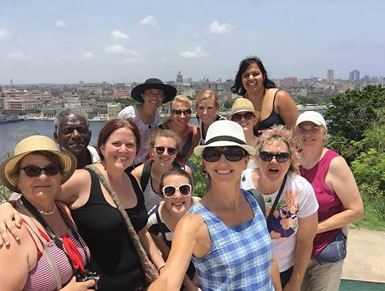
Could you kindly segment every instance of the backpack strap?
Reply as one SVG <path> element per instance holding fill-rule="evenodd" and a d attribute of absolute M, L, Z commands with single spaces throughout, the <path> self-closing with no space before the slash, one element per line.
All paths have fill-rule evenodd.
<path fill-rule="evenodd" d="M 262 211 L 263 214 L 266 218 L 266 211 L 265 202 L 263 197 L 261 193 L 256 189 L 248 189 L 250 190 L 246 190 L 253 195 L 253 196 L 257 201 L 259 206 Z"/>
<path fill-rule="evenodd" d="M 146 162 L 145 162 L 143 167 L 142 174 L 140 179 L 140 183 L 142 190 L 142 192 L 144 192 L 146 188 L 150 178 L 151 172 L 152 161 L 148 161 Z"/>

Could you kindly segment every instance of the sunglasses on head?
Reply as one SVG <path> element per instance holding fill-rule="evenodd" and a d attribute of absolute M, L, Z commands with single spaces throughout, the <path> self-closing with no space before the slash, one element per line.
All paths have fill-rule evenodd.
<path fill-rule="evenodd" d="M 245 150 L 240 147 L 228 147 L 225 151 L 221 151 L 217 148 L 213 147 L 211 148 L 207 148 L 204 150 L 202 155 L 204 160 L 208 162 L 215 162 L 219 160 L 222 154 L 225 156 L 226 160 L 233 162 L 238 161 L 240 161 L 244 156 L 245 158 L 246 154 Z"/>
<path fill-rule="evenodd" d="M 254 114 L 250 112 L 248 112 L 241 114 L 242 113 L 238 113 L 234 114 L 231 118 L 232 121 L 237 122 L 242 120 L 243 117 L 246 120 L 250 120 L 254 118 Z"/>
<path fill-rule="evenodd" d="M 170 155 L 172 155 L 176 154 L 177 150 L 176 148 L 168 147 L 155 147 L 155 151 L 156 149 L 157 154 L 162 155 L 167 149 L 167 153 Z"/>
<path fill-rule="evenodd" d="M 61 168 L 60 166 L 55 164 L 52 164 L 42 168 L 34 165 L 29 165 L 22 168 L 26 175 L 30 177 L 36 177 L 40 176 L 42 171 L 48 176 L 52 176 L 56 175 L 60 172 Z"/>
<path fill-rule="evenodd" d="M 185 115 L 191 115 L 192 111 L 191 109 L 181 110 L 177 110 L 173 109 L 172 112 L 174 114 L 178 115 L 182 115 L 182 113 Z"/>
<path fill-rule="evenodd" d="M 260 153 L 260 157 L 263 161 L 268 162 L 272 161 L 272 160 L 274 156 L 278 163 L 283 163 L 288 161 L 290 157 L 290 153 L 286 152 L 282 152 L 274 154 L 270 152 L 265 151 L 261 151 Z"/>
<path fill-rule="evenodd" d="M 186 196 L 191 194 L 192 188 L 190 184 L 183 184 L 178 187 L 177 187 L 170 185 L 164 186 L 162 189 L 162 193 L 163 193 L 165 197 L 170 198 L 174 196 L 177 190 L 178 191 L 183 195 Z"/>

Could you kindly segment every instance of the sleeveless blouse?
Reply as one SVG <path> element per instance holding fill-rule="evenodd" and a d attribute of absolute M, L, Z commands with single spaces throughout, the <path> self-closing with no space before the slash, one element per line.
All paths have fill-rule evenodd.
<path fill-rule="evenodd" d="M 37 246 L 36 246 L 38 253 L 38 260 L 36 266 L 30 271 L 25 285 L 23 291 L 50 291 L 58 289 L 54 273 L 51 267 L 50 261 L 46 253 L 41 253 Z M 54 262 L 57 267 L 61 280 L 63 286 L 70 281 L 70 280 L 74 275 L 73 270 L 68 258 L 62 249 L 56 246 L 53 240 L 50 240 L 48 236 L 39 229 L 40 234 L 47 242 L 45 248 L 48 249 L 52 256 Z M 68 230 L 67 236 L 74 244 L 82 259 L 84 267 L 86 264 L 86 252 L 89 259 L 90 256 L 90 252 L 82 238 L 79 235 L 80 242 L 75 238 L 71 230 Z M 35 240 L 31 233 L 32 230 L 27 227 L 27 229 L 30 233 L 33 240 Z M 67 253 L 68 253 L 65 244 L 62 244 Z M 23 224 L 29 224 L 23 220 Z"/>
<path fill-rule="evenodd" d="M 200 258 L 191 257 L 197 271 L 202 290 L 274 290 L 270 278 L 271 254 L 271 240 L 266 225 L 265 218 L 256 201 L 249 192 L 242 190 L 243 195 L 245 196 L 252 209 L 254 216 L 252 219 L 239 225 L 229 227 L 213 212 L 199 203 L 192 206 L 188 212 L 199 215 L 203 218 L 208 229 L 210 237 L 210 250 L 204 257 Z"/>
<path fill-rule="evenodd" d="M 272 111 L 270 115 L 265 119 L 258 122 L 258 130 L 266 130 L 270 128 L 274 125 L 285 125 L 283 120 L 281 116 L 277 113 L 275 111 L 275 102 L 277 93 L 281 90 L 280 89 L 278 90 L 277 90 L 273 98 L 273 102 Z"/>
<path fill-rule="evenodd" d="M 302 166 L 299 167 L 301 175 L 309 181 L 313 187 L 319 205 L 318 216 L 318 222 L 322 221 L 332 216 L 345 210 L 340 200 L 335 192 L 330 189 L 325 180 L 332 159 L 339 156 L 339 154 L 329 149 L 319 162 L 311 169 L 306 169 Z M 340 229 L 334 229 L 329 231 L 317 234 L 315 237 L 313 244 L 313 250 L 312 257 L 313 257 L 320 253 L 336 235 Z"/>

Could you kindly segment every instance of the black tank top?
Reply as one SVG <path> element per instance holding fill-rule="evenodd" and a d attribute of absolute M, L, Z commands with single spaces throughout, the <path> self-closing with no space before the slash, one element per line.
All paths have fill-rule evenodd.
<path fill-rule="evenodd" d="M 275 112 L 275 101 L 277 93 L 281 90 L 277 90 L 274 96 L 273 101 L 272 111 L 270 115 L 265 119 L 258 122 L 258 129 L 256 130 L 265 130 L 270 128 L 274 125 L 285 125 L 283 120 L 280 115 Z"/>
<path fill-rule="evenodd" d="M 103 291 L 124 290 L 134 290 L 135 288 L 144 284 L 144 277 L 139 257 L 133 244 L 126 228 L 125 223 L 120 213 L 116 208 L 111 206 L 104 198 L 98 177 L 92 170 L 85 168 L 91 174 L 91 190 L 89 199 L 84 206 L 72 212 L 73 218 L 78 228 L 79 232 L 87 244 L 91 252 L 90 270 L 100 273 L 100 280 L 98 284 L 99 290 Z M 143 229 L 146 226 L 148 217 L 144 202 L 144 197 L 135 178 L 131 174 L 127 174 L 130 179 L 137 197 L 137 206 L 126 210 L 136 231 Z"/>

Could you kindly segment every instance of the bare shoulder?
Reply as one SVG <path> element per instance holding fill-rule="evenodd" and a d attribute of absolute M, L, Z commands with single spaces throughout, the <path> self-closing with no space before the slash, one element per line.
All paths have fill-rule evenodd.
<path fill-rule="evenodd" d="M 341 174 L 341 171 L 349 171 L 350 173 L 350 169 L 345 159 L 341 156 L 337 156 L 331 160 L 329 167 L 329 173 L 333 175 L 337 175 Z"/>
<path fill-rule="evenodd" d="M 140 179 L 142 175 L 144 164 L 142 164 L 139 166 L 134 168 L 131 172 L 131 173 L 137 180 L 141 180 Z"/>
<path fill-rule="evenodd" d="M 277 94 L 276 97 L 277 99 L 278 97 L 279 103 L 290 104 L 295 104 L 292 98 L 288 92 L 284 90 L 278 90 L 276 94 Z"/>
<path fill-rule="evenodd" d="M 67 182 L 62 185 L 62 192 L 57 196 L 57 200 L 64 202 L 67 206 L 68 204 L 72 210 L 78 208 L 86 203 L 90 194 L 91 186 L 91 177 L 89 172 L 83 169 L 79 169 L 75 171 L 75 172 Z"/>
<path fill-rule="evenodd" d="M 178 223 L 176 230 L 185 234 L 196 237 L 200 235 L 204 234 L 205 231 L 208 232 L 208 230 L 203 218 L 200 215 L 196 214 L 189 213 L 185 215 L 184 215 Z"/>

